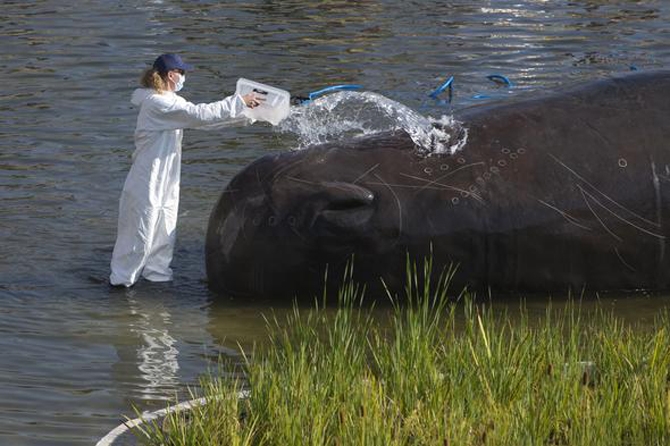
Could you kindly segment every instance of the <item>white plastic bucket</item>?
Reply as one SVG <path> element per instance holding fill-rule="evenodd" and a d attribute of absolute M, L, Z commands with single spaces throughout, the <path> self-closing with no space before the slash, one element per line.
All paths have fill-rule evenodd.
<path fill-rule="evenodd" d="M 265 101 L 255 108 L 244 108 L 244 115 L 253 120 L 264 121 L 276 125 L 289 115 L 290 107 L 290 92 L 243 78 L 241 78 L 237 81 L 236 90 L 236 94 L 245 95 L 249 93 L 254 92 L 265 98 Z"/>

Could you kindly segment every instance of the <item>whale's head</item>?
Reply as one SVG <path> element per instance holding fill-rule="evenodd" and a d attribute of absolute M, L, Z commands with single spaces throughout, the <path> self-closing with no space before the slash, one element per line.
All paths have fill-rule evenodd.
<path fill-rule="evenodd" d="M 339 277 L 349 261 L 372 263 L 379 267 L 371 270 L 382 271 L 383 257 L 395 249 L 403 231 L 403 199 L 388 181 L 398 172 L 398 166 L 413 162 L 416 157 L 412 141 L 405 133 L 397 134 L 390 133 L 348 143 L 326 144 L 299 151 L 268 155 L 252 163 L 233 178 L 222 194 L 210 217 L 206 243 L 206 263 L 210 289 L 233 295 L 288 296 L 303 293 L 317 293 L 324 283 L 324 276 Z"/>

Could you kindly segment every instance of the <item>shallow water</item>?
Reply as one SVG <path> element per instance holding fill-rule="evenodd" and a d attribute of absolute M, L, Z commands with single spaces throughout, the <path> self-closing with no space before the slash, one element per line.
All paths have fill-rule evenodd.
<path fill-rule="evenodd" d="M 74 3 L 48 0 L 31 2 L 4 2 L 0 12 L 0 67 L 4 82 L 0 92 L 0 238 L 0 445 L 91 445 L 137 406 L 142 410 L 159 406 L 185 391 L 217 356 L 234 354 L 238 342 L 245 347 L 264 339 L 262 314 L 271 311 L 272 303 L 216 298 L 207 291 L 202 251 L 209 212 L 228 180 L 245 165 L 264 153 L 289 150 L 300 144 L 300 136 L 261 125 L 208 132 L 189 131 L 185 136 L 181 204 L 174 284 L 160 286 L 143 283 L 129 291 L 110 290 L 105 281 L 115 234 L 118 197 L 129 166 L 136 112 L 128 100 L 141 72 L 160 52 L 178 51 L 198 68 L 187 77 L 184 95 L 196 103 L 234 92 L 236 80 L 242 76 L 302 94 L 333 84 L 355 83 L 434 118 L 482 101 L 504 100 L 510 95 L 547 89 L 627 71 L 668 68 L 670 60 L 670 4 L 666 1 L 554 1 L 532 0 L 450 1 L 346 1 L 249 0 L 244 2 L 134 1 L 83 1 Z M 606 304 L 630 320 L 647 321 L 665 304 L 664 296 L 605 297 Z M 455 75 L 453 104 L 449 107 L 426 96 L 450 75 Z M 501 88 L 484 77 L 494 73 L 504 74 L 515 83 L 512 89 Z M 531 312 L 543 313 L 544 302 L 530 302 Z"/>

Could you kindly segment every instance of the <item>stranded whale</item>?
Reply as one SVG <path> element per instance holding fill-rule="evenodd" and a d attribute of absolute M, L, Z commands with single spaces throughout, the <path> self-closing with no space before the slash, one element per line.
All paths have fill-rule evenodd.
<path fill-rule="evenodd" d="M 467 144 L 457 153 L 425 156 L 405 132 L 391 132 L 310 147 L 306 150 L 264 156 L 243 169 L 227 186 L 210 216 L 206 242 L 207 273 L 211 289 L 231 294 L 276 297 L 320 293 L 326 268 L 330 279 L 340 277 L 345 264 L 354 257 L 356 279 L 374 286 L 383 278 L 390 287 L 404 279 L 406 256 L 418 258 L 431 253 L 437 266 L 459 265 L 451 285 L 506 291 L 565 291 L 569 288 L 600 290 L 667 289 L 670 284 L 670 253 L 667 248 L 670 214 L 670 72 L 654 72 L 603 80 L 556 93 L 510 103 L 474 107 L 455 116 L 468 131 Z"/>

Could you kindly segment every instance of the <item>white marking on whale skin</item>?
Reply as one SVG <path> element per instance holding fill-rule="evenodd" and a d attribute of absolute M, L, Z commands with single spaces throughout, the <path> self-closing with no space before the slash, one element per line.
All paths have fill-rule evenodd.
<path fill-rule="evenodd" d="M 585 121 L 585 125 L 595 133 L 597 137 L 598 137 L 604 142 L 607 147 L 611 147 L 612 145 L 612 141 L 607 137 L 606 137 L 604 133 L 596 127 L 590 122 L 589 121 Z"/>
<path fill-rule="evenodd" d="M 352 184 L 355 184 L 370 173 L 378 168 L 380 164 L 378 163 L 366 171 L 364 173 L 354 180 Z"/>
<path fill-rule="evenodd" d="M 592 231 L 592 229 L 579 223 L 577 219 L 571 216 L 567 213 L 548 203 L 540 199 L 537 199 L 538 202 L 544 205 L 557 212 L 567 221 L 572 224 L 578 227 L 588 231 Z"/>
<path fill-rule="evenodd" d="M 652 158 L 650 163 L 652 174 L 652 183 L 654 187 L 655 195 L 655 200 L 657 220 L 658 227 L 662 227 L 662 201 L 659 176 L 657 175 L 655 163 Z M 660 261 L 664 260 L 665 250 L 665 240 L 659 240 L 659 253 Z"/>
<path fill-rule="evenodd" d="M 402 207 L 401 203 L 395 192 L 391 186 L 381 177 L 375 173 L 374 176 L 386 187 L 387 187 L 392 194 L 396 202 L 398 210 L 398 240 L 402 232 L 403 226 Z"/>
<path fill-rule="evenodd" d="M 408 174 L 400 173 L 401 176 L 423 182 L 428 183 L 422 186 L 414 185 L 394 185 L 398 187 L 413 188 L 418 189 L 419 192 L 427 189 L 448 190 L 455 191 L 461 193 L 463 197 L 472 196 L 476 200 L 485 205 L 485 202 L 482 197 L 478 194 L 471 192 L 467 190 L 446 184 L 441 183 L 436 180 L 429 180 L 419 177 L 413 176 Z M 374 183 L 365 183 L 368 184 L 376 184 Z M 439 186 L 441 187 L 434 187 Z"/>
<path fill-rule="evenodd" d="M 467 165 L 463 165 L 456 169 L 438 177 L 433 180 L 426 180 L 422 178 L 416 177 L 401 173 L 400 175 L 420 180 L 427 183 L 423 186 L 426 188 L 431 185 L 435 183 L 436 184 L 440 181 L 448 177 L 457 173 L 462 170 L 471 168 L 480 165 L 485 165 L 485 162 L 475 162 Z"/>
<path fill-rule="evenodd" d="M 634 272 L 638 271 L 637 270 L 625 261 L 621 255 L 618 249 L 619 248 L 614 248 L 614 251 L 618 258 L 625 267 Z"/>
<path fill-rule="evenodd" d="M 246 221 L 246 209 L 249 203 L 245 202 L 240 208 L 235 202 L 234 211 L 228 214 L 221 225 L 215 230 L 221 244 L 221 250 L 227 260 L 230 256 L 230 253 L 234 245 L 235 240 L 241 235 L 242 238 L 248 238 L 246 226 L 239 223 Z M 239 219 L 234 217 L 239 208 L 240 215 Z"/>
<path fill-rule="evenodd" d="M 619 203 L 600 190 L 571 168 L 564 163 L 557 157 L 549 152 L 549 156 L 553 158 L 555 162 L 559 164 L 567 170 L 573 175 L 618 208 L 643 221 L 653 226 L 660 227 L 658 223 L 649 220 L 637 214 Z M 609 212 L 633 226 L 638 227 L 624 219 L 605 207 Z M 657 234 L 652 233 L 639 228 L 643 232 L 647 232 L 651 235 L 662 237 Z"/>
<path fill-rule="evenodd" d="M 423 186 L 406 184 L 390 183 L 386 182 L 370 181 L 366 181 L 361 184 L 367 185 L 386 186 L 390 186 L 394 188 L 407 189 L 423 189 Z M 445 187 L 431 187 L 428 189 L 441 190 L 445 190 Z M 415 179 L 421 180 L 421 178 L 417 178 Z M 449 189 L 454 190 L 454 187 Z M 460 189 L 457 190 L 460 191 Z"/>
<path fill-rule="evenodd" d="M 654 237 L 656 237 L 662 240 L 665 240 L 665 236 L 652 232 L 641 227 L 624 218 L 618 214 L 614 212 L 604 205 L 595 197 L 584 190 L 581 185 L 577 185 L 581 192 L 585 193 L 591 198 L 602 208 L 621 221 L 642 232 Z"/>
<path fill-rule="evenodd" d="M 617 240 L 622 242 L 622 239 L 610 230 L 600 218 L 593 209 L 589 203 L 586 194 L 590 197 L 595 201 L 602 206 L 592 195 L 585 192 L 583 188 L 579 185 L 576 186 L 580 189 L 583 199 L 585 203 L 593 215 L 605 230 L 613 237 Z"/>
<path fill-rule="evenodd" d="M 296 226 L 289 223 L 289 227 L 292 232 L 304 243 L 306 244 L 307 243 L 307 239 L 301 234 Z"/>
<path fill-rule="evenodd" d="M 307 161 L 303 159 L 299 159 L 299 160 L 292 162 L 289 163 L 284 166 L 283 166 L 275 172 L 272 172 L 272 177 L 271 184 L 273 184 L 278 181 L 283 174 L 288 170 L 305 162 Z"/>
<path fill-rule="evenodd" d="M 286 176 L 285 178 L 291 181 L 297 182 L 299 183 L 306 184 L 312 186 L 316 186 L 319 184 L 318 183 L 300 178 L 292 176 Z"/>

